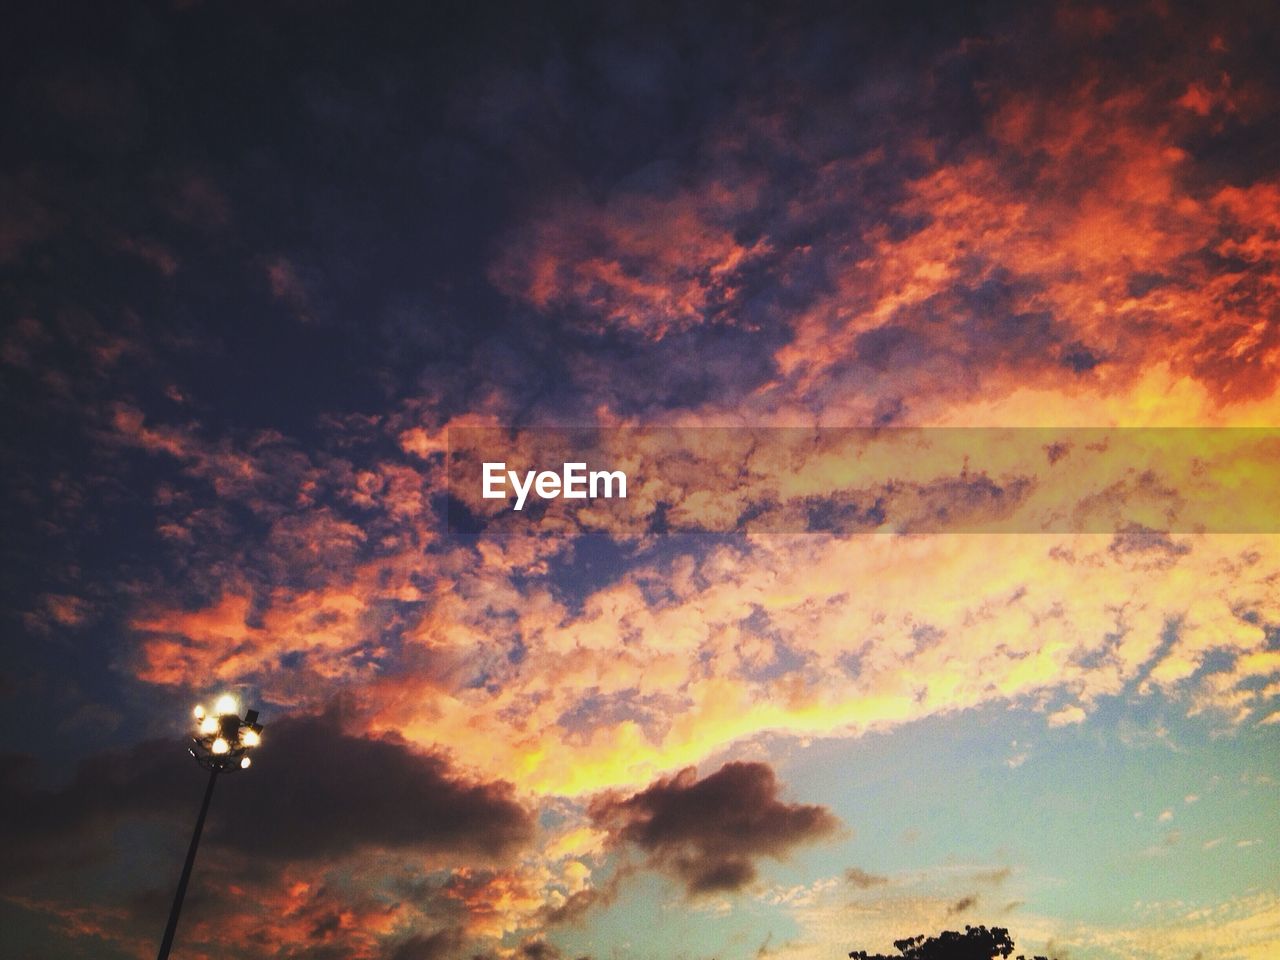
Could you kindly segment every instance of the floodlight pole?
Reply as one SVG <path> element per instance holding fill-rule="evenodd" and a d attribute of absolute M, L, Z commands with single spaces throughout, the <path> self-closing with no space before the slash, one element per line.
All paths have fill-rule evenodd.
<path fill-rule="evenodd" d="M 158 955 L 157 960 L 165 960 L 169 957 L 177 926 L 179 916 L 193 867 L 204 824 L 220 769 L 216 766 L 211 768 L 210 775 L 174 899 Z"/>
<path fill-rule="evenodd" d="M 258 710 L 248 710 L 243 719 L 238 714 L 238 704 L 233 696 L 227 694 L 220 697 L 210 713 L 198 704 L 193 711 L 197 735 L 192 737 L 188 751 L 191 757 L 210 774 L 158 954 L 158 960 L 168 960 L 211 800 L 219 773 L 227 771 L 233 772 L 249 768 L 251 764 L 249 754 L 260 742 L 263 725 L 258 722 Z"/>

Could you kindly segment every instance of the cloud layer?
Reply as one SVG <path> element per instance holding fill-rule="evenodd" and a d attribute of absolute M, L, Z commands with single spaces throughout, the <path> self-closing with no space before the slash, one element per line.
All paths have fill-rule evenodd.
<path fill-rule="evenodd" d="M 1280 729 L 1280 545 L 1274 535 L 1047 526 L 1054 534 L 847 535 L 839 516 L 876 520 L 875 503 L 836 495 L 848 449 L 783 450 L 757 471 L 732 445 L 671 451 L 636 440 L 611 452 L 662 480 L 639 525 L 612 529 L 584 513 L 555 534 L 452 536 L 450 506 L 481 523 L 484 508 L 448 485 L 447 437 L 462 427 L 828 427 L 1216 427 L 1276 424 L 1280 339 L 1277 18 L 1260 10 L 1064 3 L 880 8 L 813 3 L 760 12 L 714 3 L 678 10 L 611 4 L 545 10 L 322 7 L 300 22 L 290 3 L 235 13 L 208 3 L 122 14 L 87 4 L 73 16 L 28 9 L 11 25 L 5 126 L 23 134 L 0 166 L 0 255 L 9 320 L 0 334 L 0 493 L 6 889 L 32 953 L 144 954 L 167 906 L 162 882 L 198 790 L 178 745 L 188 703 L 230 687 L 262 707 L 269 728 L 259 764 L 219 793 L 184 935 L 209 957 L 548 957 L 606 912 L 626 910 L 650 867 L 690 912 L 757 897 L 800 844 L 829 857 L 841 842 L 831 797 L 779 785 L 775 752 L 815 736 L 846 743 L 983 708 L 1008 709 L 1065 738 L 1107 712 L 1160 709 L 1205 723 L 1231 756 Z M 1120 504 L 1166 511 L 1258 478 L 1216 449 L 1178 471 L 1116 478 L 1083 449 L 1053 449 L 980 479 L 958 455 L 934 472 L 894 459 L 881 483 L 933 517 L 997 513 L 993 489 L 1101 513 Z M 822 898 L 869 897 L 878 916 L 944 922 L 978 887 L 904 892 L 900 872 L 864 859 L 771 904 L 804 929 L 791 954 L 831 953 L 849 916 Z M 1066 929 L 1083 950 L 1201 949 L 1209 929 L 1227 930 L 1240 957 L 1274 948 L 1274 889 L 1180 922 L 1162 914 L 1101 930 L 1041 921 L 1042 940 Z M 807 535 L 661 535 L 701 509 L 761 518 L 803 507 Z M 724 487 L 729 505 L 700 503 L 697 491 Z"/>

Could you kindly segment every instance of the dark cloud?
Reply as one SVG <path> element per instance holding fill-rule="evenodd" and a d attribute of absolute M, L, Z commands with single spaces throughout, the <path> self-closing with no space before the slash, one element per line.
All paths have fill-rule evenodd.
<path fill-rule="evenodd" d="M 596 905 L 604 901 L 600 891 L 592 888 L 588 888 L 574 893 L 567 897 L 564 903 L 554 909 L 544 910 L 542 915 L 547 925 L 552 926 L 581 922 Z"/>
<path fill-rule="evenodd" d="M 517 956 L 522 960 L 564 960 L 565 954 L 556 946 L 539 937 L 535 937 L 525 940 L 518 949 Z M 575 960 L 594 960 L 590 955 L 582 955 Z"/>
<path fill-rule="evenodd" d="M 222 842 L 252 852 L 287 858 L 343 853 L 360 846 L 415 847 L 493 857 L 505 856 L 533 835 L 532 815 L 515 801 L 506 783 L 472 783 L 458 777 L 442 757 L 417 753 L 403 743 L 346 735 L 327 717 L 277 722 L 265 735 L 261 762 L 253 769 L 258 778 L 252 790 L 280 811 L 273 816 L 257 816 L 228 830 Z"/>
<path fill-rule="evenodd" d="M 857 867 L 850 867 L 845 870 L 844 877 L 849 884 L 858 889 L 866 889 L 888 883 L 888 877 L 881 875 L 870 873 Z"/>
<path fill-rule="evenodd" d="M 974 874 L 974 880 L 979 882 L 996 886 L 1003 884 L 1012 874 L 1012 868 L 1006 866 L 988 870 L 980 871 Z"/>
<path fill-rule="evenodd" d="M 458 954 L 464 940 L 462 931 L 456 928 L 449 928 L 428 934 L 416 934 L 394 946 L 385 956 L 385 960 L 445 960 Z"/>
<path fill-rule="evenodd" d="M 623 881 L 634 873 L 634 868 L 624 864 L 614 871 L 603 886 L 586 888 L 569 895 L 559 907 L 544 907 L 540 912 L 540 916 L 547 926 L 581 924 L 595 907 L 606 907 L 612 905 L 617 898 Z"/>
<path fill-rule="evenodd" d="M 275 860 L 303 860 L 340 856 L 362 848 L 409 848 L 489 858 L 505 857 L 533 835 L 532 815 L 516 802 L 507 783 L 472 783 L 458 776 L 440 756 L 417 753 L 401 742 L 346 734 L 333 714 L 323 716 L 287 718 L 269 724 L 257 762 L 250 773 L 222 776 L 208 824 L 207 844 Z M 130 818 L 186 818 L 194 814 L 201 788 L 200 773 L 173 741 L 151 741 L 124 752 L 97 755 L 82 762 L 70 783 L 52 790 L 34 787 L 35 762 L 10 756 L 0 766 L 0 841 L 9 879 L 45 868 L 67 867 L 91 862 L 109 854 L 113 827 Z"/>
<path fill-rule="evenodd" d="M 1108 549 L 1113 555 L 1146 554 L 1171 561 L 1190 552 L 1190 546 L 1184 542 L 1176 541 L 1167 533 L 1136 526 L 1130 526 L 1114 535 Z"/>
<path fill-rule="evenodd" d="M 560 950 L 553 945 L 548 943 L 544 940 L 536 939 L 522 944 L 518 953 L 525 960 L 560 960 L 562 954 Z"/>
<path fill-rule="evenodd" d="M 652 863 L 682 879 L 690 894 L 740 889 L 756 877 L 755 860 L 763 855 L 782 860 L 795 846 L 831 835 L 840 825 L 836 817 L 825 806 L 785 803 L 778 798 L 780 786 L 771 767 L 764 763 L 732 762 L 699 781 L 694 768 L 688 768 L 629 797 L 610 795 L 598 799 L 590 807 L 591 818 L 618 842 L 634 845 L 648 854 Z"/>

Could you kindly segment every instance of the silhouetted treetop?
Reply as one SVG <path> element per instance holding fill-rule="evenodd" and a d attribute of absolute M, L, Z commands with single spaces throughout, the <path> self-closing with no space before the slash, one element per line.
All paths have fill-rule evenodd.
<path fill-rule="evenodd" d="M 1007 960 L 1014 950 L 1014 943 L 1006 928 L 978 926 L 966 926 L 964 932 L 944 931 L 936 937 L 922 935 L 894 941 L 894 945 L 898 951 L 897 955 L 872 954 L 862 950 L 851 951 L 848 956 L 854 960 Z M 1020 954 L 1015 960 L 1049 960 L 1041 956 L 1027 958 Z"/>

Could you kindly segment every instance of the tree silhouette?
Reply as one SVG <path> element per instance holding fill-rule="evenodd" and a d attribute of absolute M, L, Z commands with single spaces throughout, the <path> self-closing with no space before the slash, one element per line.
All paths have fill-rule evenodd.
<path fill-rule="evenodd" d="M 1006 928 L 978 926 L 966 926 L 964 933 L 945 931 L 935 937 L 917 936 L 894 941 L 899 955 L 871 954 L 863 950 L 851 951 L 848 956 L 853 960 L 1006 960 L 1014 950 L 1014 943 Z M 1041 956 L 1028 958 L 1020 954 L 1015 960 L 1049 960 Z"/>

